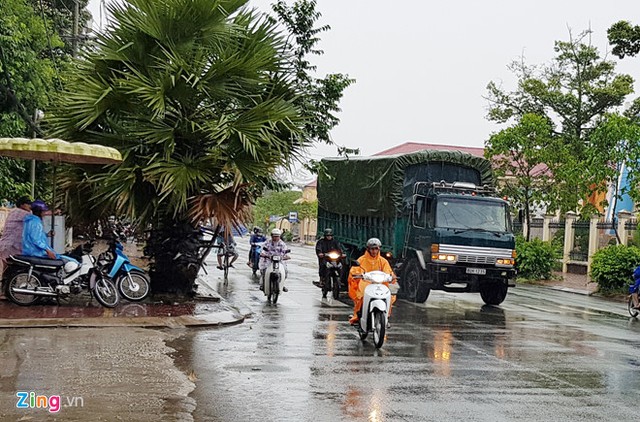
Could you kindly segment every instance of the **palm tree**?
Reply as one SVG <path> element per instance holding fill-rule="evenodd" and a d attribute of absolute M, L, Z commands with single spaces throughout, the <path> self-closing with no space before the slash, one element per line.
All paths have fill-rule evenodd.
<path fill-rule="evenodd" d="M 114 20 L 103 34 L 98 35 L 96 45 L 78 64 L 61 106 L 48 122 L 52 135 L 116 147 L 123 153 L 123 162 L 91 174 L 89 168 L 68 175 L 67 184 L 70 216 L 74 218 L 74 210 L 106 210 L 135 218 L 143 224 L 153 226 L 152 244 L 166 246 L 150 249 L 153 260 L 151 274 L 154 289 L 189 292 L 197 272 L 192 268 L 178 268 L 170 262 L 173 251 L 167 245 L 179 245 L 194 223 L 210 220 L 228 229 L 242 220 L 249 204 L 263 187 L 273 185 L 272 175 L 277 167 L 288 166 L 300 156 L 306 144 L 302 135 L 305 123 L 302 112 L 296 105 L 297 93 L 284 39 L 274 22 L 245 7 L 246 0 L 129 0 L 125 3 L 111 3 L 110 10 Z"/>

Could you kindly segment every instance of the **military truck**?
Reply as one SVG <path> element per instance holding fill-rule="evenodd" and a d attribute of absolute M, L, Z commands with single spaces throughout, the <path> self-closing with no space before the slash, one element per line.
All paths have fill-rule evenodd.
<path fill-rule="evenodd" d="M 451 292 L 479 292 L 484 302 L 493 305 L 502 303 L 515 275 L 515 241 L 508 202 L 496 196 L 494 177 L 490 162 L 486 159 L 458 151 L 440 151 L 427 150 L 412 153 L 384 156 L 338 158 L 326 158 L 321 161 L 325 169 L 318 177 L 318 233 L 328 227 L 333 228 L 335 236 L 344 245 L 349 259 L 355 259 L 362 254 L 368 238 L 377 237 L 382 241 L 382 252 L 390 261 L 399 276 L 399 296 L 409 300 L 424 303 L 433 289 Z"/>

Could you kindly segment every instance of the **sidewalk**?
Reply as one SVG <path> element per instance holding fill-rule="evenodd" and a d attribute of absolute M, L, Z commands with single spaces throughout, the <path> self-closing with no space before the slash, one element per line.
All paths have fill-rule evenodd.
<path fill-rule="evenodd" d="M 557 290 L 586 295 L 591 295 L 595 293 L 598 287 L 597 283 L 589 282 L 587 275 L 575 274 L 570 273 L 554 272 L 554 280 L 543 280 L 537 281 L 531 284 L 545 286 Z"/>
<path fill-rule="evenodd" d="M 152 328 L 167 327 L 200 327 L 223 326 L 242 322 L 245 316 L 225 302 L 206 279 L 201 277 L 198 281 L 198 295 L 191 301 L 184 303 L 177 303 L 170 304 L 146 301 L 139 303 L 122 300 L 118 306 L 112 309 L 101 307 L 95 299 L 88 303 L 89 297 L 85 295 L 73 299 L 75 303 L 58 306 L 54 304 L 48 305 L 18 306 L 6 300 L 0 300 L 0 328 L 49 327 L 108 327 L 131 326 Z"/>

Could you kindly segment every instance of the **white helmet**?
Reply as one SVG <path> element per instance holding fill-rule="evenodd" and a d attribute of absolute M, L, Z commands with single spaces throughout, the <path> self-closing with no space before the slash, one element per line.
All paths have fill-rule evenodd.
<path fill-rule="evenodd" d="M 278 229 L 276 228 L 271 231 L 271 236 L 281 236 L 282 232 Z"/>
<path fill-rule="evenodd" d="M 64 264 L 64 269 L 67 274 L 69 274 L 75 271 L 79 266 L 79 265 L 77 262 L 73 261 L 69 261 Z"/>
<path fill-rule="evenodd" d="M 372 238 L 368 240 L 366 246 L 367 248 L 376 247 L 381 247 L 381 241 L 377 238 Z"/>

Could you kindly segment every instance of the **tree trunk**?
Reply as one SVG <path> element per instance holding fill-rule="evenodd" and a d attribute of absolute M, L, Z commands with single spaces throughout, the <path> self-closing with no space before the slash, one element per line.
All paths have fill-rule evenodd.
<path fill-rule="evenodd" d="M 186 221 L 172 222 L 153 230 L 147 244 L 148 249 L 146 254 L 152 258 L 149 274 L 153 293 L 169 293 L 188 296 L 193 296 L 196 292 L 195 282 L 204 259 L 202 238 L 198 230 Z"/>

